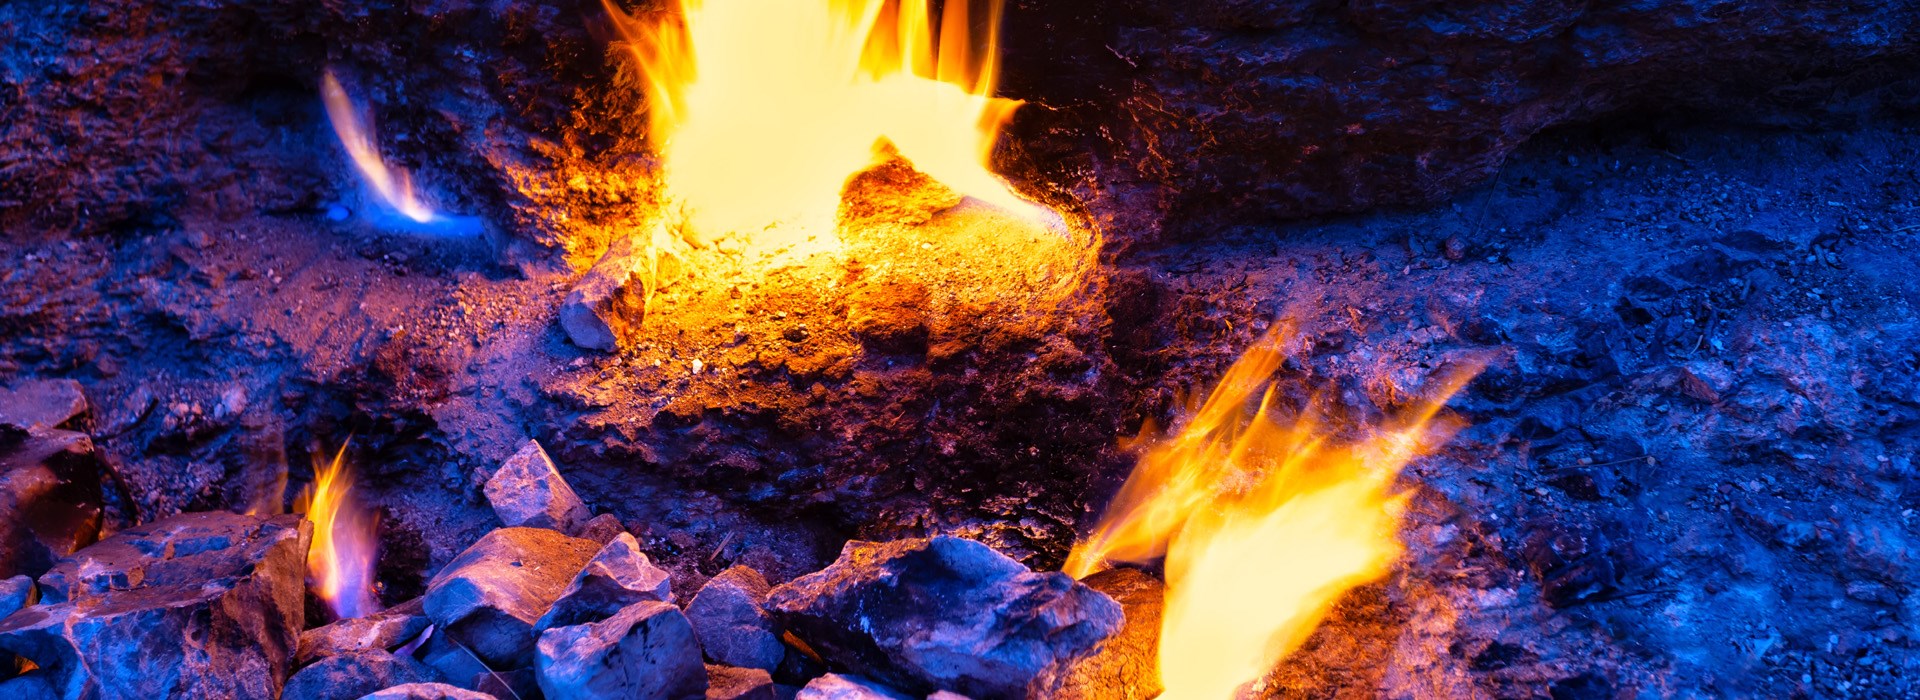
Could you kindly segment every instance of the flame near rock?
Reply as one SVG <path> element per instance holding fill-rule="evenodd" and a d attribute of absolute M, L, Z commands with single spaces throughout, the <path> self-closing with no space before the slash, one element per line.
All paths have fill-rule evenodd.
<path fill-rule="evenodd" d="M 1118 561 L 1148 563 L 1163 556 L 1167 594 L 1159 644 L 1159 664 L 1165 700 L 1220 700 L 1233 698 L 1304 641 L 1341 595 L 1349 589 L 1384 576 L 1403 551 L 1397 533 L 1406 497 L 1394 484 L 1406 463 L 1443 443 L 1452 428 L 1435 419 L 1444 403 L 1478 370 L 1456 371 L 1445 377 L 1436 393 L 1418 403 L 1391 427 L 1370 427 L 1356 440 L 1335 444 L 1328 429 L 1310 412 L 1280 421 L 1276 415 L 1273 375 L 1284 360 L 1285 331 L 1276 328 L 1239 359 L 1177 434 L 1164 438 L 1147 426 L 1141 438 L 1149 447 L 1091 535 L 1074 547 L 1065 572 L 1081 578 Z"/>
<path fill-rule="evenodd" d="M 683 207 L 695 236 L 711 240 L 738 231 L 761 243 L 829 232 L 847 179 L 893 154 L 954 190 L 1010 210 L 1039 214 L 1037 206 L 1017 196 L 986 165 L 999 133 L 1020 103 L 992 96 L 997 72 L 999 0 L 988 0 L 986 17 L 976 25 L 967 0 L 946 2 L 937 27 L 926 0 L 679 0 L 672 10 L 656 17 L 633 18 L 606 4 L 644 75 L 650 114 L 649 141 L 663 159 L 662 172 L 669 196 Z"/>
<path fill-rule="evenodd" d="M 377 534 L 378 520 L 353 499 L 351 478 L 343 462 L 346 446 L 342 445 L 329 462 L 322 462 L 316 454 L 314 483 L 296 499 L 295 510 L 314 524 L 313 540 L 308 555 L 308 573 L 311 587 L 340 619 L 355 618 L 378 611 L 379 605 L 375 592 L 374 569 L 378 551 Z"/>

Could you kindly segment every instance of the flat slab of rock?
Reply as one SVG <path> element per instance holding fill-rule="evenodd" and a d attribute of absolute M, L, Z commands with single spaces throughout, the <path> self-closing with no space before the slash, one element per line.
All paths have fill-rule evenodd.
<path fill-rule="evenodd" d="M 835 564 L 772 590 L 766 608 L 780 624 L 833 664 L 907 692 L 922 694 L 949 689 L 982 700 L 1045 697 L 1057 688 L 1066 669 L 1121 629 L 1122 606 L 1102 594 L 1058 572 L 1037 573 L 980 543 L 951 536 L 886 543 L 848 542 Z"/>
<path fill-rule="evenodd" d="M 54 697 L 66 699 L 194 697 L 221 700 L 272 700 L 279 696 L 291 667 L 304 617 L 306 557 L 312 526 L 297 516 L 256 517 L 227 513 L 185 514 L 122 531 L 63 560 L 39 581 L 44 604 L 30 607 L 0 621 L 0 647 L 41 665 Z"/>
<path fill-rule="evenodd" d="M 1162 692 L 1158 667 L 1158 644 L 1164 601 L 1164 584 L 1152 576 L 1132 568 L 1114 568 L 1088 576 L 1081 582 L 1121 603 L 1125 617 L 1121 631 L 1106 642 L 1097 653 L 1072 665 L 1061 688 L 1052 696 L 1061 700 L 1150 700 Z"/>
<path fill-rule="evenodd" d="M 705 697 L 708 677 L 690 624 L 680 610 L 665 602 L 638 602 L 605 621 L 549 629 L 541 634 L 535 667 L 541 689 L 548 700 L 698 700 Z"/>
<path fill-rule="evenodd" d="M 491 696 L 486 694 L 441 683 L 414 683 L 396 686 L 363 696 L 360 700 L 496 700 Z"/>
<path fill-rule="evenodd" d="M 558 472 L 556 467 L 537 441 L 529 440 L 523 448 L 501 465 L 490 478 L 484 487 L 485 495 L 499 519 L 508 527 L 531 527 L 551 529 L 570 534 L 578 533 L 591 516 L 586 506 Z"/>
<path fill-rule="evenodd" d="M 632 604 L 645 601 L 673 603 L 669 574 L 651 563 L 631 534 L 622 532 L 605 545 L 585 566 L 536 625 L 536 630 L 595 622 L 611 617 Z"/>
<path fill-rule="evenodd" d="M 301 633 L 297 660 L 301 663 L 310 663 L 318 659 L 339 654 L 362 651 L 379 650 L 391 651 L 417 638 L 432 623 L 425 615 L 423 601 L 417 598 L 366 616 L 336 621 L 324 626 L 307 630 Z"/>
<path fill-rule="evenodd" d="M 352 652 L 331 656 L 297 671 L 288 681 L 280 700 L 355 700 L 368 694 L 397 685 L 436 681 L 435 673 L 410 657 L 398 656 L 382 650 Z"/>
<path fill-rule="evenodd" d="M 904 694 L 868 679 L 857 676 L 838 674 L 827 674 L 808 683 L 796 696 L 795 700 L 914 700 L 911 696 Z"/>
<path fill-rule="evenodd" d="M 69 379 L 46 379 L 28 381 L 0 388 L 0 425 L 24 432 L 36 428 L 58 428 L 87 410 L 88 404 L 81 386 L 77 381 Z"/>
<path fill-rule="evenodd" d="M 521 668 L 531 662 L 536 638 L 535 624 L 546 613 L 588 561 L 602 548 L 595 543 L 541 528 L 504 528 L 492 531 L 451 561 L 429 584 L 423 599 L 424 609 L 439 633 L 458 641 L 495 669 Z"/>
<path fill-rule="evenodd" d="M 711 664 L 706 666 L 708 684 L 705 696 L 707 700 L 776 700 L 777 696 L 773 679 L 765 669 L 743 668 Z"/>
<path fill-rule="evenodd" d="M 35 426 L 25 432 L 0 434 L 0 577 L 23 574 L 37 577 L 57 561 L 96 540 L 100 527 L 100 476 L 102 465 L 88 436 L 80 433 Z"/>
<path fill-rule="evenodd" d="M 764 578 L 755 570 L 744 566 L 735 566 L 710 579 L 693 598 L 686 611 L 707 658 L 717 664 L 770 671 L 777 668 L 786 652 L 772 618 L 763 608 L 770 588 Z"/>

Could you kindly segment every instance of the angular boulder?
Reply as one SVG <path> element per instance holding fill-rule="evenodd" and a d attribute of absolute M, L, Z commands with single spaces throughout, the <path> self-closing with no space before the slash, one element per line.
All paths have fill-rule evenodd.
<path fill-rule="evenodd" d="M 590 541 L 573 538 L 552 530 L 537 528 L 504 528 L 492 531 L 458 556 L 430 581 L 423 599 L 424 612 L 436 627 L 436 634 L 447 636 L 473 652 L 493 668 L 508 669 L 523 667 L 531 661 L 536 637 L 535 625 L 601 547 Z"/>
<path fill-rule="evenodd" d="M 37 428 L 59 428 L 75 417 L 87 411 L 88 404 L 81 386 L 77 381 L 69 379 L 31 380 L 14 385 L 0 388 L 0 426 L 24 432 Z"/>
<path fill-rule="evenodd" d="M 535 626 L 536 630 L 595 622 L 609 618 L 632 604 L 645 601 L 673 602 L 668 573 L 652 564 L 632 535 L 623 532 L 609 542 L 589 561 Z"/>
<path fill-rule="evenodd" d="M 34 602 L 36 590 L 32 579 L 24 575 L 20 575 L 0 581 L 0 620 Z"/>
<path fill-rule="evenodd" d="M 366 616 L 342 620 L 302 632 L 299 641 L 298 662 L 309 663 L 325 657 L 352 652 L 379 650 L 391 651 L 417 638 L 432 623 L 425 615 L 423 601 L 417 598 Z"/>
<path fill-rule="evenodd" d="M 374 692 L 397 685 L 435 681 L 438 675 L 410 657 L 398 656 L 382 650 L 351 652 L 330 656 L 299 671 L 290 678 L 280 700 L 353 700 Z"/>
<path fill-rule="evenodd" d="M 42 427 L 36 424 L 23 432 L 13 432 L 11 427 L 0 428 L 0 577 L 23 574 L 36 576 L 48 570 L 56 561 L 95 541 L 101 525 L 100 475 L 103 467 L 89 437 L 81 433 Z"/>
<path fill-rule="evenodd" d="M 508 527 L 529 527 L 550 529 L 570 534 L 578 532 L 591 516 L 585 505 L 558 472 L 556 467 L 537 441 L 529 440 L 523 448 L 504 463 L 489 479 L 484 488 L 485 495 L 499 519 Z"/>
<path fill-rule="evenodd" d="M 43 605 L 28 608 L 0 621 L 0 648 L 38 664 L 55 696 L 63 699 L 192 697 L 219 700 L 272 700 L 280 695 L 292 664 L 304 617 L 305 561 L 312 526 L 297 516 L 258 517 L 226 513 L 197 513 L 178 516 L 122 531 L 65 559 L 40 579 Z"/>
<path fill-rule="evenodd" d="M 707 689 L 707 674 L 690 624 L 682 612 L 668 603 L 649 601 L 637 603 L 604 621 L 549 629 L 540 636 L 535 667 L 540 687 L 548 700 L 678 700 L 703 698 Z"/>
<path fill-rule="evenodd" d="M 706 700 L 776 700 L 777 695 L 772 676 L 766 670 L 718 665 L 706 665 L 707 683 Z"/>
<path fill-rule="evenodd" d="M 395 686 L 363 696 L 358 700 L 497 700 L 492 696 L 442 683 L 414 683 Z"/>
<path fill-rule="evenodd" d="M 912 700 L 911 697 L 868 679 L 859 676 L 838 674 L 827 674 L 811 681 L 797 693 L 795 700 Z"/>
<path fill-rule="evenodd" d="M 848 542 L 838 560 L 823 571 L 800 578 L 772 590 L 766 608 L 781 625 L 835 665 L 900 689 L 922 695 L 937 690 L 953 690 L 981 700 L 1045 697 L 1058 687 L 1065 669 L 1121 629 L 1122 607 L 1110 598 L 1059 572 L 1038 573 L 978 542 L 950 537 L 884 543 Z"/>
<path fill-rule="evenodd" d="M 744 566 L 734 566 L 709 580 L 693 598 L 686 610 L 706 657 L 715 663 L 738 667 L 771 670 L 777 668 L 786 652 L 773 621 L 763 607 L 770 588 L 764 578 L 755 570 Z"/>
<path fill-rule="evenodd" d="M 1114 568 L 1088 576 L 1081 582 L 1121 603 L 1125 618 L 1121 631 L 1105 642 L 1097 653 L 1072 665 L 1061 687 L 1053 696 L 1059 700 L 1150 700 L 1162 692 L 1158 667 L 1158 644 L 1164 600 L 1164 584 L 1154 577 L 1136 569 Z"/>

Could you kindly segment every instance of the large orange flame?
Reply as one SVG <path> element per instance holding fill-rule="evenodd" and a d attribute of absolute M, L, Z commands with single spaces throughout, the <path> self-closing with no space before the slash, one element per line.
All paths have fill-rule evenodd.
<path fill-rule="evenodd" d="M 362 508 L 352 497 L 352 481 L 344 465 L 344 444 L 329 461 L 323 462 L 316 456 L 314 483 L 298 497 L 294 508 L 314 524 L 314 534 L 308 557 L 309 580 L 312 587 L 340 619 L 354 618 L 377 611 L 379 606 L 374 589 L 374 568 L 377 552 L 377 517 Z"/>
<path fill-rule="evenodd" d="M 1142 431 L 1149 447 L 1091 535 L 1075 547 L 1065 571 L 1080 578 L 1118 561 L 1146 563 L 1164 556 L 1167 594 L 1160 639 L 1159 662 L 1165 700 L 1220 700 L 1233 698 L 1304 641 L 1344 591 L 1384 576 L 1403 551 L 1397 532 L 1406 498 L 1394 483 L 1408 461 L 1435 448 L 1452 430 L 1435 419 L 1444 403 L 1478 370 L 1456 371 L 1445 378 L 1436 394 L 1420 402 L 1392 426 L 1363 429 L 1360 438 L 1336 444 L 1311 410 L 1284 421 L 1277 419 L 1273 375 L 1284 359 L 1285 330 L 1275 329 L 1237 360 L 1179 433 L 1167 439 Z"/>
<path fill-rule="evenodd" d="M 367 185 L 385 206 L 415 222 L 423 224 L 435 222 L 439 217 L 422 199 L 415 188 L 409 172 L 403 168 L 389 166 L 382 157 L 371 126 L 365 123 L 344 89 L 330 70 L 323 74 L 321 93 L 329 119 L 336 134 Z"/>
<path fill-rule="evenodd" d="M 644 75 L 650 114 L 649 140 L 662 159 L 667 192 L 684 210 L 697 237 L 711 239 L 736 231 L 758 238 L 789 239 L 830 229 L 844 183 L 889 150 L 910 161 L 915 168 L 959 192 L 1025 214 L 1039 211 L 988 170 L 987 161 L 1000 131 L 1020 102 L 992 97 L 997 71 L 999 0 L 988 0 L 986 18 L 972 25 L 968 0 L 946 1 L 937 30 L 926 0 L 678 0 L 672 10 L 654 18 L 629 18 L 608 0 L 607 5 Z"/>

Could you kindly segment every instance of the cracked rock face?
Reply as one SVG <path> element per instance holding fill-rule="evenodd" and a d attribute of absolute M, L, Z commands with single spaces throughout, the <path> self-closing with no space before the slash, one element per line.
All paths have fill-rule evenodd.
<path fill-rule="evenodd" d="M 777 667 L 787 651 L 772 620 L 763 607 L 770 589 L 764 578 L 750 567 L 734 566 L 709 580 L 687 606 L 687 612 L 707 658 L 718 664 L 771 671 Z"/>
<path fill-rule="evenodd" d="M 541 634 L 536 667 L 539 686 L 549 700 L 685 700 L 704 698 L 708 687 L 707 670 L 701 661 L 699 647 L 684 613 L 669 604 L 652 600 L 631 605 L 612 617 L 598 622 L 550 629 Z"/>
<path fill-rule="evenodd" d="M 917 694 L 949 689 L 979 699 L 1043 697 L 1055 689 L 1069 663 L 1091 652 L 1122 626 L 1122 608 L 1110 598 L 1058 572 L 1037 573 L 978 542 L 950 537 L 882 543 L 849 542 L 833 566 L 773 589 L 766 607 L 779 622 L 823 656 L 853 672 Z"/>
<path fill-rule="evenodd" d="M 260 517 L 216 512 L 181 515 L 117 533 L 63 561 L 40 579 L 44 605 L 33 606 L 0 621 L 0 647 L 33 661 L 42 668 L 30 674 L 42 678 L 54 697 L 72 700 L 101 697 L 153 698 L 186 697 L 271 700 L 279 696 L 291 668 L 304 615 L 305 560 L 312 526 L 297 516 Z"/>

